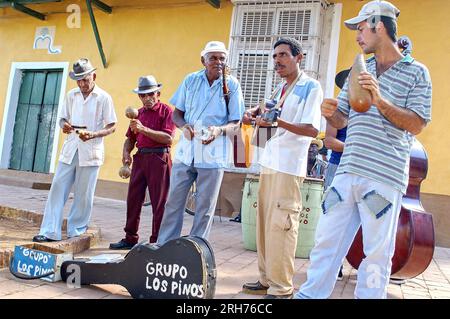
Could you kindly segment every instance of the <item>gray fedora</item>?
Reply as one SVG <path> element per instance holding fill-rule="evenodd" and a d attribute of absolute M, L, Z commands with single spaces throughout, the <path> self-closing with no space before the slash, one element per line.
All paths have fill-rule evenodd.
<path fill-rule="evenodd" d="M 73 64 L 73 71 L 69 72 L 69 77 L 74 80 L 80 80 L 84 78 L 88 75 L 96 70 L 87 58 L 81 58 Z"/>
<path fill-rule="evenodd" d="M 144 76 L 140 77 L 138 83 L 138 87 L 132 91 L 135 92 L 133 93 L 141 94 L 154 92 L 159 90 L 162 86 L 162 84 L 158 83 L 153 75 L 147 75 L 149 76 Z"/>

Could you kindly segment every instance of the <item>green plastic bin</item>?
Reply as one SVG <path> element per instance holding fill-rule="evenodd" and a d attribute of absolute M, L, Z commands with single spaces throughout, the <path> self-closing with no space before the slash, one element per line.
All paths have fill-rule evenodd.
<path fill-rule="evenodd" d="M 302 199 L 303 207 L 300 216 L 296 253 L 296 257 L 301 258 L 308 258 L 311 251 L 314 246 L 314 239 L 316 227 L 322 210 L 321 205 L 323 193 L 323 180 L 320 179 L 306 178 L 303 183 L 300 189 L 302 194 Z M 256 251 L 256 214 L 259 179 L 259 175 L 248 175 L 245 180 L 242 202 L 241 218 L 243 239 L 244 247 L 249 250 Z"/>

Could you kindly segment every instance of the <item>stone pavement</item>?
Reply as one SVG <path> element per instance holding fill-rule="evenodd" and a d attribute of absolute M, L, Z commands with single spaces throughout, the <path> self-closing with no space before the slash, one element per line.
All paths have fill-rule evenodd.
<path fill-rule="evenodd" d="M 211 234 L 210 241 L 215 253 L 217 269 L 217 278 L 215 298 L 227 299 L 258 298 L 262 297 L 243 294 L 241 290 L 242 284 L 249 281 L 256 281 L 258 272 L 256 252 L 245 250 L 242 241 L 241 224 L 230 222 L 228 218 L 221 218 L 216 216 Z M 50 283 L 39 280 L 19 280 L 12 276 L 6 268 L 0 271 L 0 299 L 23 298 L 59 299 L 63 298 L 90 299 L 116 299 L 131 298 L 128 293 L 121 285 L 99 285 L 85 286 L 77 289 L 67 287 L 64 282 Z M 432 262 L 427 270 L 421 275 L 400 286 L 390 284 L 388 290 L 388 298 L 397 299 L 438 298 L 450 298 L 450 249 L 437 247 Z M 118 253 L 108 249 L 109 243 L 122 239 L 126 211 L 125 202 L 100 198 L 95 198 L 92 222 L 101 229 L 101 239 L 99 243 L 89 250 L 79 254 L 75 257 L 90 256 L 105 253 Z M 5 206 L 42 212 L 45 204 L 47 191 L 0 185 L 0 206 Z M 344 266 L 344 280 L 337 282 L 331 298 L 338 299 L 352 299 L 356 281 L 356 271 L 347 262 Z M 151 214 L 150 207 L 144 207 L 141 219 L 141 241 L 147 240 L 151 232 Z M 296 273 L 294 279 L 296 288 L 306 280 L 306 270 L 310 261 L 306 259 L 296 259 L 295 263 Z M 185 220 L 183 234 L 188 234 L 193 220 L 192 216 L 185 214 Z M 69 201 L 66 210 L 71 207 Z"/>

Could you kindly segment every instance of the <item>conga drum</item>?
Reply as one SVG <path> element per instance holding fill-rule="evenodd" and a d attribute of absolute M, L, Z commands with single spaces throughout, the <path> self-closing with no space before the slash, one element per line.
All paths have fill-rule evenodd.
<path fill-rule="evenodd" d="M 302 195 L 302 210 L 300 213 L 296 253 L 296 257 L 303 258 L 308 258 L 311 251 L 314 246 L 314 239 L 316 227 L 320 216 L 322 212 L 321 206 L 323 193 L 323 179 L 310 178 L 306 178 L 300 188 Z M 242 199 L 241 220 L 244 248 L 249 250 L 256 251 L 256 220 L 257 202 L 259 182 L 259 175 L 248 174 L 245 179 Z"/>

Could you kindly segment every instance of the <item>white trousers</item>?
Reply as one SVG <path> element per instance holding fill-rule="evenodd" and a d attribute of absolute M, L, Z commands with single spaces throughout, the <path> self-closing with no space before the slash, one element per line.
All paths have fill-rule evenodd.
<path fill-rule="evenodd" d="M 315 236 L 315 245 L 310 256 L 310 266 L 307 272 L 307 280 L 293 298 L 329 298 L 334 288 L 339 269 L 347 253 L 360 226 L 362 225 L 364 253 L 366 257 L 361 263 L 358 270 L 355 298 L 386 298 L 394 250 L 397 227 L 402 198 L 402 192 L 392 187 L 358 175 L 346 173 L 336 176 L 325 194 L 323 204 L 324 214 L 320 217 Z"/>
<path fill-rule="evenodd" d="M 78 236 L 86 232 L 91 216 L 95 189 L 100 166 L 79 166 L 78 152 L 77 151 L 70 165 L 60 162 L 56 170 L 48 197 L 45 208 L 44 215 L 39 234 L 54 240 L 61 240 L 62 236 L 61 232 L 63 220 L 63 210 L 64 206 L 67 201 L 72 185 L 74 186 L 74 200 L 67 219 L 67 238 Z"/>

